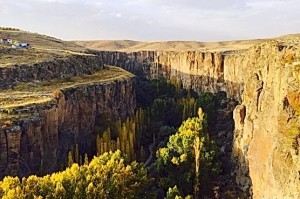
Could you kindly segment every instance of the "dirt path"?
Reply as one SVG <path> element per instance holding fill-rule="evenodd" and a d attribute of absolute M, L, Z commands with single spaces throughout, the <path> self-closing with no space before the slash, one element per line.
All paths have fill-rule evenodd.
<path fill-rule="evenodd" d="M 154 151 L 153 150 L 154 145 L 155 147 L 156 142 L 155 135 L 153 138 L 153 143 L 149 145 L 148 149 L 149 149 L 150 154 L 148 158 L 145 162 L 146 163 L 144 163 L 146 167 L 147 167 L 153 158 Z"/>

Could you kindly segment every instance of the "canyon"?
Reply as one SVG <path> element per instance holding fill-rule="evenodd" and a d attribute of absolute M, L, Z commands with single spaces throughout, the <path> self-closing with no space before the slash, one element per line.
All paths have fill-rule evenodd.
<path fill-rule="evenodd" d="M 185 52 L 163 51 L 121 52 L 102 52 L 98 54 L 105 63 L 122 67 L 128 70 L 133 70 L 138 67 L 142 67 L 151 78 L 156 78 L 160 76 L 180 78 L 183 82 L 184 86 L 199 91 L 207 91 L 212 92 L 225 91 L 228 97 L 238 100 L 240 104 L 234 109 L 234 117 L 235 125 L 232 157 L 236 164 L 236 181 L 244 191 L 249 191 L 253 198 L 300 198 L 300 164 L 299 147 L 300 119 L 299 115 L 300 83 L 300 62 L 299 39 L 297 38 L 279 39 L 264 42 L 244 50 L 217 52 L 205 52 L 191 51 Z"/>
<path fill-rule="evenodd" d="M 111 118 L 112 120 L 133 114 L 136 107 L 135 96 L 135 77 L 125 70 L 138 74 L 142 74 L 149 79 L 157 78 L 161 76 L 168 78 L 174 77 L 180 79 L 185 87 L 200 92 L 206 91 L 215 93 L 219 91 L 227 92 L 227 98 L 233 98 L 239 102 L 233 113 L 235 127 L 232 141 L 233 145 L 231 157 L 235 165 L 236 182 L 243 191 L 248 193 L 254 198 L 300 198 L 300 56 L 300 41 L 298 36 L 291 36 L 255 42 L 240 49 L 232 48 L 204 50 L 154 50 L 145 48 L 132 52 L 126 50 L 120 51 L 108 51 L 102 48 L 86 50 L 87 55 L 71 55 L 66 58 L 29 65 L 17 65 L 1 68 L 0 82 L 3 95 L 1 99 L 9 101 L 9 93 L 20 85 L 25 85 L 30 88 L 54 78 L 69 82 L 73 82 L 71 86 L 62 86 L 50 92 L 40 92 L 38 97 L 47 96 L 46 102 L 38 103 L 25 102 L 15 106 L 1 105 L 0 110 L 3 122 L 0 132 L 0 178 L 9 175 L 27 176 L 31 174 L 46 174 L 60 169 L 60 162 L 65 161 L 67 153 L 72 145 L 77 144 L 89 150 L 93 150 L 91 139 L 87 139 L 103 119 Z M 124 69 L 114 69 L 109 77 L 93 81 L 84 81 L 76 84 L 68 78 L 86 75 L 89 80 L 97 73 L 109 69 L 108 65 L 120 67 Z M 7 115 L 23 115 L 22 117 L 13 117 L 12 124 L 5 123 Z M 21 88 L 17 91 L 24 92 Z"/>
<path fill-rule="evenodd" d="M 95 129 L 95 125 L 100 125 L 104 118 L 109 118 L 113 120 L 126 117 L 133 114 L 135 109 L 135 82 L 134 78 L 130 73 L 125 77 L 117 78 L 103 82 L 92 82 L 83 83 L 70 87 L 62 88 L 56 97 L 48 102 L 39 104 L 35 103 L 8 108 L 1 108 L 2 113 L 8 110 L 18 115 L 27 114 L 22 118 L 13 119 L 13 125 L 0 129 L 0 144 L 1 153 L 0 160 L 0 169 L 1 177 L 6 175 L 21 176 L 27 176 L 34 173 L 39 174 L 44 174 L 59 170 L 66 161 L 67 154 L 71 147 L 77 144 L 82 148 L 86 149 L 85 153 L 91 153 L 91 150 L 95 150 L 95 140 L 90 137 Z"/>

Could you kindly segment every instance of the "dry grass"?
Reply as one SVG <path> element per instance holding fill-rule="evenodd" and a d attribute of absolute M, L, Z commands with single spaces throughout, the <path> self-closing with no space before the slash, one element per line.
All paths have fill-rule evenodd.
<path fill-rule="evenodd" d="M 8 67 L 14 65 L 24 64 L 28 65 L 42 62 L 47 61 L 54 59 L 57 59 L 66 57 L 69 55 L 66 53 L 62 53 L 46 52 L 41 50 L 31 49 L 26 50 L 18 49 L 8 49 L 0 48 L 0 54 L 1 52 L 0 61 L 0 67 Z"/>
<path fill-rule="evenodd" d="M 231 41 L 209 42 L 187 41 L 164 41 L 158 42 L 160 41 L 147 42 L 127 40 L 105 40 L 83 41 L 73 41 L 77 44 L 90 49 L 108 51 L 121 51 L 125 52 L 148 51 L 191 51 L 195 50 L 202 51 L 221 51 L 240 50 L 244 50 L 249 48 L 255 45 L 272 39 L 257 39 L 253 40 L 239 40 Z M 286 35 L 276 38 L 272 38 L 275 39 L 280 39 L 299 38 L 300 34 L 294 34 L 290 35 Z"/>
<path fill-rule="evenodd" d="M 132 74 L 120 68 L 111 66 L 106 66 L 106 68 L 95 73 L 91 75 L 86 75 L 69 78 L 61 79 L 56 79 L 49 81 L 35 83 L 31 82 L 27 83 L 20 83 L 13 88 L 1 90 L 0 95 L 0 127 L 4 128 L 10 125 L 7 124 L 18 120 L 21 118 L 27 118 L 32 116 L 32 110 L 30 110 L 30 107 L 41 106 L 56 103 L 56 101 L 61 95 L 64 90 L 76 87 L 114 81 L 132 77 L 134 76 Z"/>
<path fill-rule="evenodd" d="M 16 31 L 4 30 L 0 30 L 0 38 L 4 37 L 8 37 L 14 40 L 22 41 L 27 42 L 32 46 L 36 48 L 44 49 L 63 50 L 67 50 L 77 52 L 82 52 L 86 50 L 82 47 L 75 44 L 74 43 L 65 41 L 48 36 L 35 33 L 32 33 L 24 31 Z"/>
<path fill-rule="evenodd" d="M 26 83 L 20 83 L 13 88 L 2 90 L 0 94 L 0 109 L 4 109 L 22 107 L 31 105 L 36 104 L 47 103 L 58 97 L 54 94 L 59 90 L 62 90 L 75 87 L 104 82 L 108 82 L 133 76 L 132 74 L 120 68 L 111 66 L 107 66 L 106 68 L 95 73 L 91 75 L 85 75 L 62 79 L 56 79 L 49 81 L 33 83 L 32 82 Z"/>
<path fill-rule="evenodd" d="M 137 51 L 191 51 L 195 50 L 202 51 L 219 51 L 240 50 L 247 49 L 254 45 L 262 42 L 267 40 L 255 40 L 235 41 L 213 42 L 207 42 L 185 41 L 176 41 L 154 42 L 145 42 L 125 40 L 99 40 L 95 41 L 73 41 L 77 44 L 87 48 L 95 50 L 112 51 L 134 52 Z"/>
<path fill-rule="evenodd" d="M 51 37 L 35 33 L 31 33 L 23 31 L 3 30 L 0 29 L 0 38 L 5 37 L 11 38 L 11 39 L 19 41 L 28 42 L 32 47 L 32 49 L 13 49 L 9 46 L 3 45 L 0 44 L 0 67 L 5 67 L 17 64 L 32 64 L 68 56 L 72 54 L 84 54 L 85 50 L 86 49 L 73 43 L 64 41 Z"/>
<path fill-rule="evenodd" d="M 5 93 L 6 94 L 2 93 L 0 95 L 0 109 L 6 109 L 18 107 L 24 107 L 29 105 L 46 103 L 51 101 L 54 98 L 50 96 L 52 95 L 47 94 L 35 93 L 37 94 L 22 92 L 14 92 L 9 94 Z"/>
<path fill-rule="evenodd" d="M 30 65 L 43 62 L 50 61 L 56 59 L 62 59 L 72 55 L 79 55 L 94 56 L 94 55 L 77 52 L 70 51 L 64 50 L 39 49 L 33 48 L 35 49 L 16 49 L 0 47 L 0 68 L 23 64 L 26 65 Z"/>

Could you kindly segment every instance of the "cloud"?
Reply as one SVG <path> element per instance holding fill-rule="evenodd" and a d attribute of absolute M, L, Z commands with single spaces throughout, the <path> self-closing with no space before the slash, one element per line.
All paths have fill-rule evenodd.
<path fill-rule="evenodd" d="M 56 3 L 65 4 L 70 3 L 73 1 L 71 0 L 29 0 L 34 2 L 49 3 Z"/>
<path fill-rule="evenodd" d="M 118 18 L 121 18 L 123 16 L 122 13 L 118 12 L 113 12 L 109 14 L 116 17 Z"/>
<path fill-rule="evenodd" d="M 295 32 L 300 32 L 300 14 L 298 11 L 300 8 L 300 2 L 296 0 L 212 0 L 124 0 L 28 0 L 10 0 L 0 6 L 0 18 L 5 19 L 1 25 L 19 27 L 26 30 L 47 34 L 65 39 L 127 39 L 150 40 L 200 40 L 204 41 L 219 40 L 241 39 L 262 37 L 266 37 Z M 14 10 L 22 10 L 17 16 Z"/>
<path fill-rule="evenodd" d="M 266 0 L 262 1 L 252 0 L 254 1 L 250 1 L 246 3 L 246 6 L 251 9 L 253 10 L 256 9 L 263 9 L 263 10 L 279 7 L 284 6 L 288 4 L 288 1 L 278 0 L 272 0 L 274 1 Z"/>
<path fill-rule="evenodd" d="M 184 0 L 186 1 L 178 0 L 131 0 L 133 1 L 128 1 L 128 4 L 132 5 L 141 6 L 145 6 L 147 7 L 152 5 L 153 6 L 162 6 L 170 8 L 192 9 L 201 10 L 226 10 L 244 6 L 246 1 L 244 0 L 225 0 L 227 1 L 219 0 L 212 0 L 208 1 L 206 0 Z"/>

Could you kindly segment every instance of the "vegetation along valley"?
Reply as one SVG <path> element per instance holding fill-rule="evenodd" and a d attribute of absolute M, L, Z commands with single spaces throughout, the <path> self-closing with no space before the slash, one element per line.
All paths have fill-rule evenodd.
<path fill-rule="evenodd" d="M 291 0 L 270 2 L 266 0 L 258 1 L 247 0 L 239 2 L 229 1 L 225 4 L 218 0 L 218 4 L 190 0 L 185 3 L 178 1 L 116 1 L 46 0 L 0 1 L 0 18 L 8 21 L 0 29 L 0 198 L 7 199 L 195 199 L 300 199 L 300 35 L 294 27 L 299 27 L 296 11 L 281 16 L 275 15 L 279 27 L 283 17 L 287 22 L 283 28 L 277 28 L 267 16 L 273 16 L 269 10 L 293 9 L 285 3 Z M 18 19 L 12 14 L 11 6 L 21 14 Z M 299 3 L 294 2 L 295 10 L 300 8 Z M 247 16 L 251 16 L 257 20 L 251 21 Z M 240 24 L 240 18 L 246 21 Z M 33 31 L 24 31 L 27 27 Z"/>

